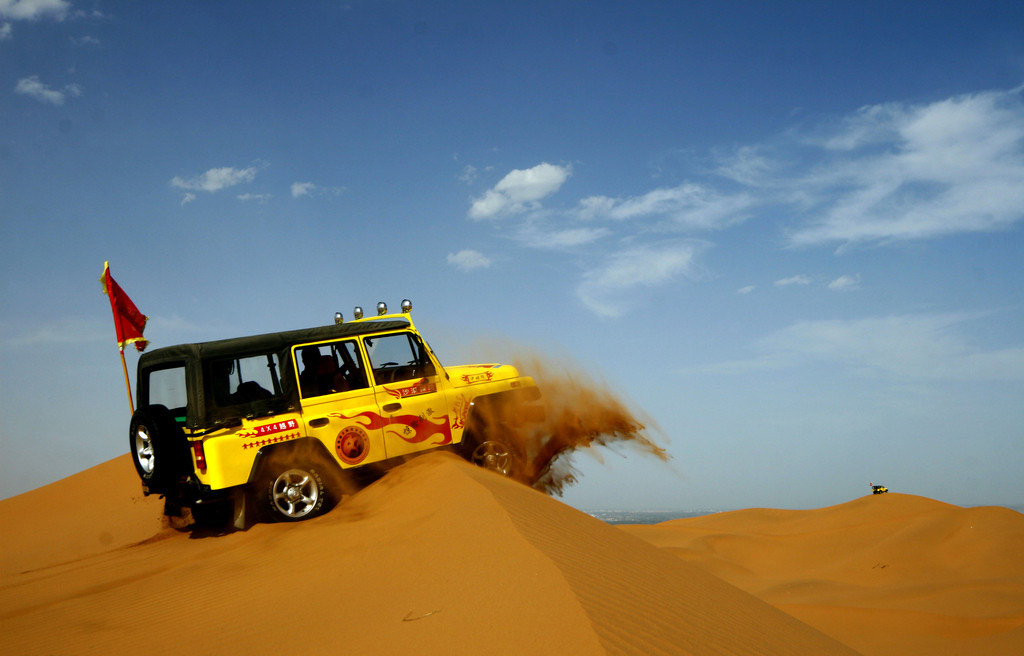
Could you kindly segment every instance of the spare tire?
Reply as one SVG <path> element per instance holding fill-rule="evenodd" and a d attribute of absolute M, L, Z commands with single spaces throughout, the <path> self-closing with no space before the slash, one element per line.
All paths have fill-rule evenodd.
<path fill-rule="evenodd" d="M 184 448 L 184 435 L 170 411 L 163 405 L 152 405 L 139 408 L 133 415 L 130 426 L 129 443 L 134 464 L 141 479 L 152 492 L 165 492 L 166 488 L 181 472 L 183 460 L 181 456 Z"/>

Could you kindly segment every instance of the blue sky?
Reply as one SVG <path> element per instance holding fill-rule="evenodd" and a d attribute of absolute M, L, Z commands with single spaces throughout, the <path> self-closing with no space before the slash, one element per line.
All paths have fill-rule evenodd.
<path fill-rule="evenodd" d="M 585 476 L 564 498 L 580 508 L 822 507 L 864 494 L 869 481 L 958 504 L 1024 504 L 1024 11 L 1020 3 L 491 3 L 315 2 L 130 3 L 0 0 L 0 218 L 2 230 L 0 496 L 18 494 L 126 452 L 128 411 L 109 311 L 97 280 L 104 263 L 150 320 L 146 335 L 157 346 L 319 325 L 354 306 L 412 298 L 418 324 L 446 363 L 538 353 L 609 386 L 651 421 L 674 458 L 670 465 L 650 461 L 626 448 L 578 458 Z"/>

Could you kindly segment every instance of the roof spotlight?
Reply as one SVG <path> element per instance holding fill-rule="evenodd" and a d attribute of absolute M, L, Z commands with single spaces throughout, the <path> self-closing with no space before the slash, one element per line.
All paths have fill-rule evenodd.
<path fill-rule="evenodd" d="M 409 299 L 405 299 L 401 301 L 401 309 L 402 313 L 410 313 L 412 308 L 412 304 Z"/>
<path fill-rule="evenodd" d="M 353 316 L 355 320 L 362 319 L 364 315 L 363 310 L 360 306 L 355 306 L 353 309 Z"/>
<path fill-rule="evenodd" d="M 382 301 L 377 303 L 377 310 L 378 316 L 386 315 L 387 311 L 387 304 Z"/>
<path fill-rule="evenodd" d="M 335 324 L 339 324 L 339 325 L 343 323 L 343 316 L 341 312 L 336 312 L 334 316 L 334 320 Z"/>

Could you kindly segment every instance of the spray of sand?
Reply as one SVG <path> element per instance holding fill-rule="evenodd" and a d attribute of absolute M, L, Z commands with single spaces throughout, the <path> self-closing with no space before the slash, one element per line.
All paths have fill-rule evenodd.
<path fill-rule="evenodd" d="M 660 434 L 660 430 L 638 410 L 634 410 L 606 385 L 595 381 L 577 366 L 517 348 L 511 360 L 523 375 L 532 376 L 543 394 L 539 401 L 518 400 L 474 409 L 481 424 L 481 432 L 493 439 L 500 439 L 512 445 L 517 479 L 549 494 L 558 495 L 568 486 L 576 482 L 579 474 L 573 462 L 575 454 L 587 449 L 600 460 L 600 454 L 592 450 L 599 446 L 624 446 L 640 454 L 667 461 L 672 457 L 651 437 L 652 433 Z"/>

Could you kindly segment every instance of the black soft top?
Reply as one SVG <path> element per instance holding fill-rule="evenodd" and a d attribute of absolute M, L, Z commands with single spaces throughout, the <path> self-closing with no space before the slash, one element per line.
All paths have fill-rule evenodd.
<path fill-rule="evenodd" d="M 148 400 L 148 378 L 143 372 L 166 367 L 185 365 L 187 382 L 187 407 L 174 410 L 186 412 L 186 426 L 193 430 L 203 430 L 237 424 L 241 417 L 262 417 L 293 410 L 298 407 L 298 391 L 295 384 L 292 361 L 287 352 L 295 345 L 346 338 L 372 333 L 408 329 L 411 323 L 402 319 L 384 319 L 349 323 L 206 342 L 169 346 L 144 353 L 138 360 L 137 392 L 139 408 Z M 265 353 L 277 353 L 280 361 L 282 395 L 218 408 L 204 382 L 210 360 L 222 358 L 241 358 Z"/>
<path fill-rule="evenodd" d="M 409 322 L 402 320 L 384 320 L 380 321 L 363 321 L 236 338 L 171 346 L 152 350 L 141 355 L 137 365 L 141 369 L 166 362 L 234 355 L 243 356 L 247 354 L 281 350 L 297 344 L 335 339 L 382 331 L 402 329 L 408 328 Z"/>

